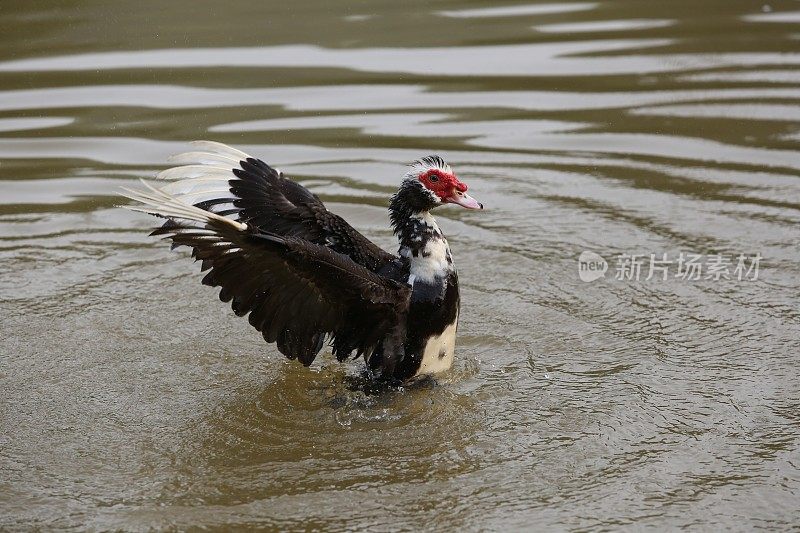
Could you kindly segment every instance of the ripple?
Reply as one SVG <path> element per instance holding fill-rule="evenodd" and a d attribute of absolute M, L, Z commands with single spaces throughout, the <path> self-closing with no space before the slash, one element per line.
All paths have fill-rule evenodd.
<path fill-rule="evenodd" d="M 749 22 L 756 22 L 779 23 L 793 24 L 800 23 L 800 11 L 785 11 L 783 12 L 771 12 L 754 14 L 743 16 L 742 19 Z"/>
<path fill-rule="evenodd" d="M 711 72 L 681 76 L 679 79 L 694 82 L 722 82 L 745 83 L 756 82 L 774 84 L 780 83 L 795 84 L 800 84 L 800 70 L 784 70 L 775 69 L 771 70 L 755 70 L 724 72 Z"/>
<path fill-rule="evenodd" d="M 677 54 L 618 55 L 619 51 L 637 51 L 666 46 L 674 41 L 667 39 L 621 39 L 510 45 L 467 46 L 456 48 L 378 48 L 355 50 L 335 50 L 303 45 L 239 48 L 176 49 L 82 54 L 67 56 L 14 60 L 0 63 L 0 72 L 27 72 L 138 69 L 238 67 L 336 67 L 365 72 L 402 72 L 410 74 L 445 76 L 502 75 L 508 76 L 561 75 L 579 76 L 667 72 L 694 69 L 763 65 L 800 65 L 800 54 L 790 53 L 775 54 L 761 53 Z M 579 57 L 590 52 L 594 57 Z M 497 61 L 497 57 L 505 57 L 504 61 Z M 611 52 L 615 55 L 599 55 Z"/>
<path fill-rule="evenodd" d="M 543 15 L 565 13 L 579 11 L 591 10 L 596 8 L 598 4 L 594 3 L 575 3 L 566 2 L 560 3 L 509 6 L 485 8 L 442 11 L 439 14 L 446 17 L 459 18 L 492 18 L 513 17 L 535 15 Z"/>
<path fill-rule="evenodd" d="M 103 86 L 47 88 L 0 92 L 0 110 L 20 110 L 85 107 L 129 107 L 134 106 L 156 109 L 187 109 L 265 105 L 278 105 L 293 111 L 376 110 L 505 108 L 536 111 L 609 109 L 682 102 L 754 99 L 800 99 L 800 88 L 721 89 L 617 92 L 530 91 L 526 90 L 502 91 L 463 91 L 455 92 L 433 91 L 422 85 L 379 85 L 364 86 L 353 85 L 286 88 L 219 89 L 166 85 L 111 85 Z"/>
<path fill-rule="evenodd" d="M 286 119 L 256 120 L 212 126 L 208 131 L 217 132 L 267 131 L 336 128 L 356 128 L 366 133 L 374 133 L 402 132 L 412 130 L 426 123 L 442 121 L 450 117 L 445 114 L 404 114 L 336 115 L 292 118 Z"/>
<path fill-rule="evenodd" d="M 709 103 L 701 105 L 693 105 L 646 107 L 631 110 L 633 114 L 685 117 L 711 117 L 732 119 L 761 120 L 800 122 L 800 108 L 796 105 L 762 104 L 714 104 Z"/>
<path fill-rule="evenodd" d="M 10 132 L 28 130 L 34 130 L 59 127 L 68 125 L 74 122 L 74 118 L 64 117 L 22 117 L 18 118 L 4 118 L 0 119 L 0 132 Z"/>
<path fill-rule="evenodd" d="M 675 24 L 676 20 L 664 19 L 626 19 L 622 20 L 612 20 L 538 25 L 533 27 L 537 31 L 545 33 L 584 33 L 641 30 L 666 27 Z"/>

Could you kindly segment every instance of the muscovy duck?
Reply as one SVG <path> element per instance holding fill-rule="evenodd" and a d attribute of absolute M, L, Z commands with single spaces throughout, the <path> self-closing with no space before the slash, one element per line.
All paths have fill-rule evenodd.
<path fill-rule="evenodd" d="M 168 219 L 152 233 L 172 240 L 172 248 L 187 245 L 205 273 L 202 284 L 221 288 L 219 299 L 230 303 L 236 316 L 248 315 L 249 323 L 286 356 L 309 366 L 327 341 L 338 361 L 363 354 L 370 371 L 382 379 L 404 382 L 418 376 L 443 372 L 452 366 L 460 307 L 458 280 L 449 245 L 429 211 L 448 202 L 473 210 L 484 206 L 466 193 L 467 189 L 444 160 L 435 154 L 412 162 L 389 206 L 390 223 L 400 243 L 398 256 L 381 249 L 324 206 L 316 195 L 259 159 L 223 144 L 210 141 L 195 141 L 196 150 L 170 158 L 180 165 L 161 172 L 157 177 L 172 182 L 159 188 L 142 181 L 146 190 L 125 189 L 124 196 L 140 204 L 125 207 Z"/>

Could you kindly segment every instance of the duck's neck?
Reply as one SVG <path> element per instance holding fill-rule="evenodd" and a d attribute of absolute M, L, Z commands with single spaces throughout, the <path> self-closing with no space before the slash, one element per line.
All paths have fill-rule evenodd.
<path fill-rule="evenodd" d="M 404 202 L 402 197 L 399 193 L 392 197 L 389 210 L 392 227 L 399 240 L 399 254 L 410 261 L 410 273 L 412 277 L 408 280 L 412 285 L 416 281 L 432 282 L 446 277 L 454 268 L 449 246 L 434 218 L 428 210 L 416 210 Z"/>

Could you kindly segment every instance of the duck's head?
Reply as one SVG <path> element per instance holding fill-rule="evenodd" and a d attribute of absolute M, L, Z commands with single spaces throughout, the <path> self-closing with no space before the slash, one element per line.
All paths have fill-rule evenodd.
<path fill-rule="evenodd" d="M 446 204 L 455 204 L 468 209 L 483 209 L 483 204 L 479 202 L 466 193 L 468 186 L 459 180 L 451 168 L 440 156 L 432 155 L 418 159 L 411 164 L 408 171 L 404 176 L 398 195 L 402 197 L 405 204 L 414 211 L 421 212 L 428 211 L 438 206 Z"/>

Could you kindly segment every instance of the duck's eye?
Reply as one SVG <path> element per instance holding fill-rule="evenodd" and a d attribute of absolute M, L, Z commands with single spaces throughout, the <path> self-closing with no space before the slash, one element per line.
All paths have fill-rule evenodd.
<path fill-rule="evenodd" d="M 438 182 L 439 180 L 439 178 L 437 174 L 430 174 L 429 177 L 428 177 L 431 182 Z"/>

